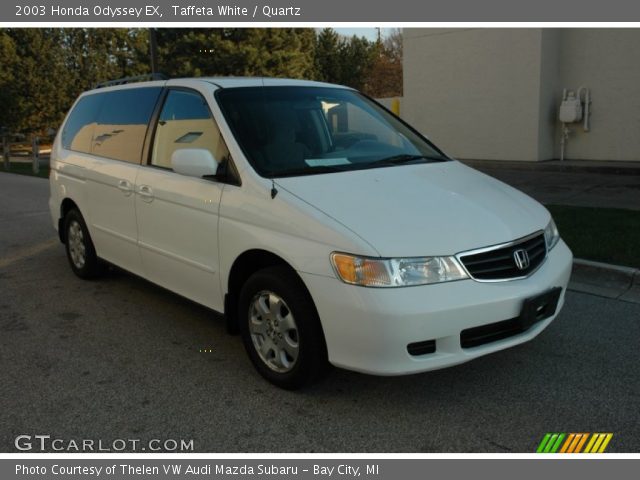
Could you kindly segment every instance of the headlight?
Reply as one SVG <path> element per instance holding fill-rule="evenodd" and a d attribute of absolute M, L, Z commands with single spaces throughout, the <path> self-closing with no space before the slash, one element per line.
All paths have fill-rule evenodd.
<path fill-rule="evenodd" d="M 545 229 L 544 234 L 548 252 L 556 245 L 560 238 L 559 232 L 555 223 L 552 218 Z"/>
<path fill-rule="evenodd" d="M 468 276 L 454 257 L 421 257 L 384 259 L 364 257 L 360 257 L 342 253 L 332 253 L 331 261 L 339 278 L 346 283 L 371 287 L 397 287 L 421 285 L 453 281 L 468 278 Z"/>

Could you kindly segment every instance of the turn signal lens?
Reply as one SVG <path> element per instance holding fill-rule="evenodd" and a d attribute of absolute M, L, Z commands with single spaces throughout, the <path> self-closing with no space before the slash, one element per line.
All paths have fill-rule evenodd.
<path fill-rule="evenodd" d="M 557 244 L 560 238 L 559 232 L 557 227 L 553 219 L 551 219 L 544 231 L 545 240 L 546 242 L 548 252 Z"/>
<path fill-rule="evenodd" d="M 332 259 L 334 266 L 340 278 L 347 283 L 371 286 L 383 286 L 388 285 L 390 281 L 388 273 L 383 263 L 378 260 L 353 256 L 344 254 L 334 253 Z"/>
<path fill-rule="evenodd" d="M 454 257 L 422 257 L 385 259 L 362 257 L 341 253 L 333 253 L 330 258 L 338 277 L 346 283 L 371 287 L 396 287 L 420 285 L 453 281 L 468 278 L 467 274 Z"/>

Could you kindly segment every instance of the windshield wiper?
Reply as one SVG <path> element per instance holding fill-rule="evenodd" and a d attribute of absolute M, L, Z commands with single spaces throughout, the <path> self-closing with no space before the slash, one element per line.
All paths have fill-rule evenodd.
<path fill-rule="evenodd" d="M 398 165 L 412 162 L 418 160 L 424 160 L 434 162 L 442 162 L 448 160 L 443 157 L 434 157 L 423 155 L 400 154 L 387 157 L 383 158 L 374 162 L 374 164 L 385 164 Z"/>
<path fill-rule="evenodd" d="M 332 165 L 323 165 L 325 166 L 305 167 L 295 168 L 278 171 L 271 171 L 267 172 L 268 177 L 274 177 L 278 178 L 283 177 L 296 176 L 314 174 L 328 173 L 343 172 L 348 170 L 348 168 L 341 167 Z"/>
<path fill-rule="evenodd" d="M 443 162 L 448 160 L 444 157 L 434 157 L 423 155 L 400 154 L 388 157 L 369 163 L 354 163 L 347 165 L 323 165 L 311 167 L 304 167 L 288 169 L 277 171 L 269 171 L 265 174 L 270 178 L 276 178 L 317 174 L 341 172 L 352 170 L 358 170 L 374 168 L 381 165 L 398 165 L 413 162 L 419 160 L 423 160 L 429 162 Z"/>

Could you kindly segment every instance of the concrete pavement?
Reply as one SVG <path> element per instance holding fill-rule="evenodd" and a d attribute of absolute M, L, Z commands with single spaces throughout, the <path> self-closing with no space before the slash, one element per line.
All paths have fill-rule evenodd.
<path fill-rule="evenodd" d="M 0 223 L 2 227 L 0 238 L 0 257 L 5 263 L 9 258 L 21 257 L 22 253 L 29 251 L 41 245 L 49 244 L 55 235 L 50 218 L 47 203 L 49 191 L 49 185 L 46 179 L 0 172 Z"/>
<path fill-rule="evenodd" d="M 134 276 L 115 269 L 97 281 L 82 281 L 73 275 L 47 216 L 47 181 L 0 173 L 0 199 L 4 208 L 0 221 L 0 258 L 12 260 L 0 265 L 0 452 L 14 452 L 16 435 L 50 435 L 54 438 L 103 440 L 108 445 L 115 439 L 139 439 L 142 446 L 150 439 L 193 439 L 195 452 L 533 452 L 545 432 L 614 432 L 608 452 L 640 452 L 639 369 L 640 305 L 569 291 L 563 311 L 546 331 L 529 343 L 449 369 L 405 377 L 380 378 L 335 369 L 322 383 L 301 392 L 286 392 L 269 385 L 254 371 L 237 337 L 227 336 L 223 319 L 216 314 Z"/>

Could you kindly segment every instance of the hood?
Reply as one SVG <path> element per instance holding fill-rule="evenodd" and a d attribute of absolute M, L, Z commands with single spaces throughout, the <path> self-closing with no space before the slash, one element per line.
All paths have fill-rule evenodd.
<path fill-rule="evenodd" d="M 514 240 L 545 228 L 550 218 L 549 213 L 539 203 L 515 189 L 456 161 L 398 166 L 276 179 L 278 185 L 353 231 L 377 250 L 381 257 L 448 255 Z"/>

